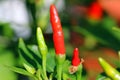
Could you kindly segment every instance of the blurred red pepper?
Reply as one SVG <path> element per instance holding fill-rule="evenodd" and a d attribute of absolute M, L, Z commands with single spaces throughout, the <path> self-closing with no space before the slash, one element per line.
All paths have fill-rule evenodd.
<path fill-rule="evenodd" d="M 53 5 L 51 5 L 50 8 L 50 19 L 52 27 L 53 33 L 53 38 L 55 50 L 56 54 L 65 54 L 65 50 L 64 41 L 64 37 L 61 24 L 58 14 L 56 7 Z"/>
<path fill-rule="evenodd" d="M 81 61 L 79 57 L 79 52 L 78 48 L 75 48 L 73 52 L 72 65 L 74 66 L 78 66 L 79 65 Z"/>
<path fill-rule="evenodd" d="M 88 17 L 93 19 L 96 20 L 100 20 L 102 17 L 103 13 L 101 5 L 97 2 L 93 2 L 88 9 Z"/>

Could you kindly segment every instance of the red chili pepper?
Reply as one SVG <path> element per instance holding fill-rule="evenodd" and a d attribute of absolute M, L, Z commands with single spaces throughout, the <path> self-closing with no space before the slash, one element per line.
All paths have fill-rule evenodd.
<path fill-rule="evenodd" d="M 79 52 L 78 48 L 75 48 L 73 52 L 72 65 L 74 66 L 78 66 L 79 65 L 81 61 L 79 57 Z"/>
<path fill-rule="evenodd" d="M 88 16 L 91 18 L 96 20 L 100 20 L 102 17 L 102 12 L 103 14 L 102 9 L 102 8 L 100 4 L 97 2 L 93 2 L 89 8 L 88 9 Z"/>
<path fill-rule="evenodd" d="M 53 33 L 53 38 L 55 50 L 56 54 L 65 54 L 65 50 L 64 41 L 64 37 L 61 24 L 58 14 L 56 7 L 53 5 L 51 5 L 50 8 L 50 19 L 52 27 Z"/>

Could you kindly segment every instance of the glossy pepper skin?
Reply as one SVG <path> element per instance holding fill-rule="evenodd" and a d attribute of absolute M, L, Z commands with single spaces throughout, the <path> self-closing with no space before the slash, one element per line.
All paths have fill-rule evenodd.
<path fill-rule="evenodd" d="M 73 52 L 72 65 L 74 66 L 78 66 L 79 65 L 81 61 L 79 57 L 79 52 L 78 48 L 75 48 Z"/>
<path fill-rule="evenodd" d="M 102 18 L 103 12 L 101 5 L 97 2 L 93 2 L 88 9 L 88 17 L 91 18 L 95 20 L 100 20 Z"/>
<path fill-rule="evenodd" d="M 50 8 L 50 19 L 52 27 L 53 33 L 53 38 L 55 50 L 56 54 L 65 54 L 65 50 L 64 41 L 64 37 L 61 24 L 58 14 L 56 7 L 53 5 L 51 5 Z"/>

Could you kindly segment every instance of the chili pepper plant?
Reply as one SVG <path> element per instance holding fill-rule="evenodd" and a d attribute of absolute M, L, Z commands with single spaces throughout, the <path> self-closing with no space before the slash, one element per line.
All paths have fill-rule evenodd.
<path fill-rule="evenodd" d="M 50 20 L 53 32 L 53 36 L 54 50 L 49 49 L 49 48 L 46 44 L 42 31 L 40 27 L 37 28 L 36 33 L 36 38 L 37 44 L 31 45 L 26 45 L 21 37 L 19 40 L 18 51 L 20 56 L 23 67 L 15 67 L 5 66 L 7 67 L 11 70 L 18 73 L 28 76 L 32 79 L 35 80 L 83 80 L 82 75 L 82 71 L 83 65 L 81 64 L 85 61 L 79 57 L 79 52 L 78 48 L 75 48 L 72 53 L 73 53 L 73 56 L 71 60 L 67 59 L 66 56 L 66 52 L 64 40 L 64 33 L 63 33 L 61 24 L 56 7 L 53 5 L 51 5 L 50 8 Z M 104 70 L 106 75 L 104 76 L 99 75 L 97 78 L 97 80 L 120 80 L 120 72 L 118 71 L 114 68 L 109 65 L 104 59 L 100 58 L 99 59 L 100 64 Z"/>
<path fill-rule="evenodd" d="M 73 56 L 72 60 L 70 60 L 66 59 L 66 53 L 64 41 L 64 33 L 63 33 L 61 24 L 56 7 L 53 5 L 51 5 L 50 8 L 50 21 L 52 26 L 53 34 L 53 40 L 55 52 L 51 53 L 45 42 L 44 37 L 42 31 L 40 27 L 37 28 L 36 33 L 36 39 L 38 44 L 36 45 L 26 45 L 21 37 L 19 40 L 18 51 L 22 62 L 23 68 L 13 67 L 6 66 L 13 71 L 30 77 L 35 80 L 81 80 L 82 70 L 82 65 L 83 59 L 79 58 L 79 52 L 78 48 L 75 48 L 73 52 Z"/>

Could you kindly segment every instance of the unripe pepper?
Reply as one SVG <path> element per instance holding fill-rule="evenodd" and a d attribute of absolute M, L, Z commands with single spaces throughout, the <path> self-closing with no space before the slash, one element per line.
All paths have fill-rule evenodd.
<path fill-rule="evenodd" d="M 48 52 L 48 49 L 43 36 L 42 31 L 40 27 L 38 27 L 37 30 L 36 36 L 37 34 L 38 47 L 42 56 L 45 55 L 46 56 Z"/>
<path fill-rule="evenodd" d="M 107 76 L 108 76 L 113 80 L 120 80 L 120 73 L 114 68 L 107 63 L 104 59 L 100 58 L 99 57 L 99 61 L 101 65 Z"/>
<path fill-rule="evenodd" d="M 44 80 L 48 80 L 46 70 L 46 60 L 48 59 L 46 59 L 48 51 L 48 49 L 44 39 L 42 31 L 40 27 L 38 27 L 37 30 L 36 35 L 37 37 L 38 47 L 42 57 L 42 64 L 43 72 L 43 76 Z"/>
<path fill-rule="evenodd" d="M 51 5 L 50 8 L 50 19 L 52 27 L 53 33 L 53 38 L 55 50 L 56 54 L 65 54 L 65 50 L 64 41 L 64 37 L 61 24 L 58 14 L 56 7 L 53 5 Z"/>
<path fill-rule="evenodd" d="M 97 2 L 93 2 L 88 9 L 88 17 L 95 20 L 100 20 L 102 17 L 103 12 L 102 9 L 101 5 Z"/>

